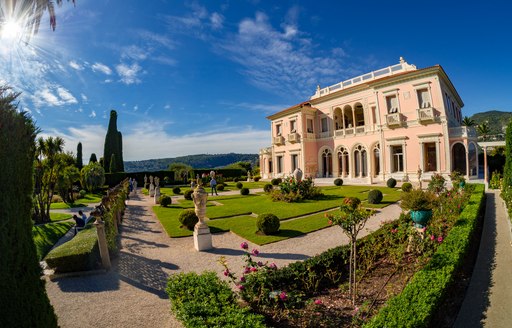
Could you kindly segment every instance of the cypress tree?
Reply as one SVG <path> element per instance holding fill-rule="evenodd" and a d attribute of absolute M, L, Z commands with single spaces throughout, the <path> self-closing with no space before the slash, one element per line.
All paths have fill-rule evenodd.
<path fill-rule="evenodd" d="M 105 171 L 109 171 L 110 167 L 110 160 L 113 154 L 115 154 L 116 162 L 116 167 L 118 171 L 124 171 L 124 167 L 122 153 L 122 137 L 121 133 L 117 129 L 117 113 L 115 110 L 111 110 L 110 114 L 110 118 L 104 145 L 104 161 L 103 166 Z"/>
<path fill-rule="evenodd" d="M 89 163 L 96 163 L 98 162 L 97 157 L 95 153 L 92 153 L 89 160 Z"/>
<path fill-rule="evenodd" d="M 114 152 L 111 156 L 110 163 L 109 172 L 112 173 L 118 172 L 118 170 L 116 168 L 116 160 Z"/>
<path fill-rule="evenodd" d="M 0 185 L 8 188 L 7 192 L 0 193 L 0 319 L 1 327 L 57 327 L 57 319 L 47 296 L 43 281 L 40 277 L 41 270 L 37 258 L 36 251 L 32 236 L 32 223 L 31 219 L 32 205 L 32 195 L 34 191 L 34 182 L 33 178 L 35 151 L 35 138 L 38 131 L 30 117 L 24 112 L 18 112 L 13 102 L 19 94 L 10 93 L 8 87 L 0 87 L 0 163 L 3 163 L 0 172 Z"/>
<path fill-rule="evenodd" d="M 506 140 L 505 157 L 506 159 L 504 168 L 503 179 L 503 183 L 502 188 L 506 188 L 510 186 L 512 186 L 512 120 L 508 125 L 506 131 Z"/>
<path fill-rule="evenodd" d="M 76 163 L 76 167 L 80 170 L 81 170 L 83 166 L 83 162 L 82 145 L 80 141 L 77 146 L 77 152 Z"/>

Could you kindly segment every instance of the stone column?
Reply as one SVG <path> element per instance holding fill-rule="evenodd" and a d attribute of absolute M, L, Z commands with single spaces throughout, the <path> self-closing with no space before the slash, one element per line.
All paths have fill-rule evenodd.
<path fill-rule="evenodd" d="M 484 155 L 484 180 L 486 191 L 488 188 L 488 179 L 487 156 L 487 146 L 485 146 L 483 147 Z"/>
<path fill-rule="evenodd" d="M 195 207 L 195 212 L 199 220 L 197 224 L 195 225 L 193 234 L 194 238 L 194 246 L 197 251 L 201 251 L 208 250 L 213 248 L 212 243 L 212 237 L 208 226 L 205 221 L 206 207 L 207 197 L 208 195 L 200 183 L 192 195 Z"/>
<path fill-rule="evenodd" d="M 154 190 L 154 204 L 159 204 L 159 199 L 161 195 L 160 188 L 159 186 L 156 186 Z"/>
<path fill-rule="evenodd" d="M 101 216 L 96 216 L 96 220 L 94 224 L 94 226 L 96 226 L 97 231 L 98 243 L 100 254 L 101 259 L 104 269 L 108 270 L 111 268 L 111 264 L 109 254 L 106 238 L 105 229 L 105 224 L 103 220 L 102 222 Z"/>

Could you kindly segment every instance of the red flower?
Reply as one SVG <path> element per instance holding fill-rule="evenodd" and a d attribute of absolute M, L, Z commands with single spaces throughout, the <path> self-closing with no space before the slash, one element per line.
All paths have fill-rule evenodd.
<path fill-rule="evenodd" d="M 443 237 L 441 236 L 439 236 L 437 240 L 440 244 L 443 240 Z"/>
<path fill-rule="evenodd" d="M 323 304 L 322 303 L 322 301 L 318 299 L 317 298 L 314 302 L 314 304 L 319 305 Z"/>
<path fill-rule="evenodd" d="M 247 250 L 249 247 L 248 243 L 246 242 L 244 242 L 240 244 L 240 247 L 243 249 Z"/>
<path fill-rule="evenodd" d="M 333 224 L 332 220 L 329 220 L 328 223 L 328 225 L 332 225 Z"/>
<path fill-rule="evenodd" d="M 279 296 L 279 298 L 283 301 L 285 301 L 287 299 L 287 295 L 286 292 L 282 291 Z"/>
<path fill-rule="evenodd" d="M 433 240 L 431 241 L 435 240 L 435 236 L 433 235 L 431 235 L 430 238 L 430 240 Z"/>

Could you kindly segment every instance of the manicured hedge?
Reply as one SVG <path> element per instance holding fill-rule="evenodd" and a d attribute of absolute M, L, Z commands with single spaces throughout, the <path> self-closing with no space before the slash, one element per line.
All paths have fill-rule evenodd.
<path fill-rule="evenodd" d="M 237 304 L 236 297 L 226 282 L 220 280 L 214 272 L 206 272 L 199 275 L 196 273 L 182 273 L 173 275 L 169 278 L 168 285 L 166 290 L 169 296 L 172 311 L 176 314 L 176 317 L 184 323 L 185 327 L 265 327 L 263 316 L 251 313 L 249 308 L 242 308 Z"/>
<path fill-rule="evenodd" d="M 120 183 L 127 178 L 132 178 L 137 180 L 138 187 L 143 187 L 144 180 L 144 176 L 147 176 L 149 184 L 149 178 L 152 174 L 153 177 L 159 177 L 162 185 L 166 176 L 169 177 L 171 185 L 174 181 L 175 171 L 169 171 L 165 170 L 163 171 L 141 172 L 128 173 L 124 172 L 110 173 L 105 173 L 105 184 L 110 186 L 114 186 Z"/>
<path fill-rule="evenodd" d="M 476 185 L 468 203 L 460 215 L 454 226 L 428 264 L 414 275 L 410 282 L 405 288 L 402 293 L 388 301 L 387 305 L 368 323 L 363 327 L 428 327 L 433 314 L 439 310 L 439 306 L 443 300 L 447 289 L 453 281 L 454 276 L 462 264 L 465 257 L 480 214 L 484 207 L 484 185 Z"/>
<path fill-rule="evenodd" d="M 215 171 L 217 175 L 220 175 L 225 178 L 231 178 L 240 177 L 244 174 L 242 169 L 193 169 L 195 170 L 190 171 L 190 177 L 191 179 L 195 179 L 198 174 L 201 177 L 203 173 L 208 175 L 209 177 L 210 172 L 213 170 Z"/>
<path fill-rule="evenodd" d="M 45 259 L 45 260 L 49 267 L 55 269 L 56 273 L 85 271 L 99 268 L 101 265 L 101 260 L 99 254 L 96 229 L 93 227 L 84 229 L 80 232 L 72 239 L 49 252 Z"/>

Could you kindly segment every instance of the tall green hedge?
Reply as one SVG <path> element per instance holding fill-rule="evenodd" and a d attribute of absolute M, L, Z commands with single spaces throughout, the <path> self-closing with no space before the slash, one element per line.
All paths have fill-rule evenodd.
<path fill-rule="evenodd" d="M 112 187 L 120 183 L 124 180 L 128 178 L 132 178 L 137 180 L 138 186 L 143 188 L 144 176 L 148 176 L 148 184 L 149 182 L 149 176 L 151 175 L 154 177 L 159 177 L 162 184 L 165 177 L 169 177 L 170 183 L 175 182 L 175 172 L 163 170 L 163 171 L 140 172 L 128 173 L 124 172 L 108 173 L 105 174 L 105 184 L 106 184 Z"/>
<path fill-rule="evenodd" d="M 32 194 L 34 189 L 33 172 L 35 149 L 35 139 L 37 130 L 33 122 L 26 113 L 19 113 L 13 103 L 18 94 L 12 94 L 7 87 L 0 87 L 0 161 L 2 169 L 0 171 L 0 186 L 4 187 L 0 195 L 0 326 L 5 327 L 57 327 L 57 320 L 45 290 L 44 281 L 40 279 L 41 270 L 37 260 L 36 250 L 32 237 L 31 211 L 32 207 Z"/>
<path fill-rule="evenodd" d="M 115 156 L 115 164 L 113 167 L 116 171 L 123 172 L 124 168 L 122 148 L 122 134 L 117 129 L 117 113 L 115 110 L 111 110 L 110 114 L 110 118 L 107 133 L 105 138 L 104 151 L 104 155 L 103 157 L 104 161 L 103 165 L 106 172 L 110 172 L 111 165 L 110 164 L 113 153 Z"/>
<path fill-rule="evenodd" d="M 503 182 L 502 187 L 505 188 L 511 186 L 512 186 L 512 120 L 508 125 L 506 131 L 506 140 L 505 159 L 506 157 L 505 164 L 503 174 Z"/>

